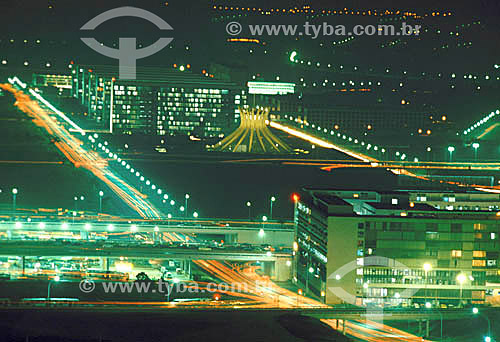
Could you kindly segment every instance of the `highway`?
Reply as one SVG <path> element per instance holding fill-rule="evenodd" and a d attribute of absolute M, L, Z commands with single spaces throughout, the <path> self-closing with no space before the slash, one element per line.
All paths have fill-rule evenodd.
<path fill-rule="evenodd" d="M 395 174 L 405 175 L 424 180 L 432 180 L 427 176 L 428 170 L 492 172 L 500 172 L 500 162 L 486 162 L 468 161 L 462 162 L 442 161 L 436 162 L 424 161 L 402 154 L 399 160 L 395 160 L 381 147 L 360 141 L 341 133 L 318 128 L 317 131 L 292 120 L 276 120 L 269 122 L 269 126 L 315 145 L 341 152 L 352 158 L 351 160 L 334 161 L 322 160 L 293 160 L 283 161 L 283 164 L 313 166 L 328 170 L 345 167 L 382 168 L 389 170 Z M 500 193 L 500 185 L 490 186 L 478 184 L 464 184 L 453 181 L 441 181 L 450 184 L 471 187 L 481 191 Z"/>
<path fill-rule="evenodd" d="M 61 222 L 57 222 L 37 218 L 28 222 L 16 221 L 12 218 L 8 216 L 8 220 L 0 223 L 0 231 L 13 230 L 35 232 L 46 231 L 46 232 L 69 231 L 76 231 L 109 232 L 112 227 L 112 232 L 127 232 L 142 233 L 165 232 L 176 232 L 186 234 L 196 233 L 209 234 L 228 234 L 240 232 L 258 232 L 263 229 L 267 232 L 273 232 L 294 233 L 293 228 L 288 225 L 260 223 L 253 225 L 253 226 L 235 223 L 235 225 L 223 224 L 218 225 L 208 224 L 202 221 L 198 222 L 193 222 L 177 220 L 177 222 L 170 223 L 165 221 L 139 221 L 113 220 L 94 221 L 90 219 L 80 218 L 74 221 L 66 217 L 60 218 Z M 42 224 L 43 228 L 39 226 Z"/>
<path fill-rule="evenodd" d="M 269 253 L 265 251 L 249 251 L 236 248 L 216 249 L 197 247 L 186 248 L 167 245 L 158 245 L 154 246 L 148 245 L 125 246 L 128 244 L 112 244 L 80 243 L 76 245 L 70 243 L 66 244 L 62 243 L 43 242 L 23 241 L 0 241 L 0 255 L 8 256 L 12 255 L 31 256 L 59 256 L 116 257 L 125 256 L 139 258 L 161 258 L 189 260 L 220 260 L 243 261 L 275 261 L 279 259 L 291 259 L 290 254 L 282 253 Z"/>
<path fill-rule="evenodd" d="M 31 88 L 27 91 L 39 101 L 33 100 L 30 96 L 8 84 L 2 84 L 1 88 L 11 92 L 17 100 L 16 105 L 19 109 L 31 116 L 36 124 L 46 129 L 49 134 L 57 137 L 56 145 L 75 166 L 86 168 L 110 187 L 117 195 L 143 218 L 152 219 L 160 219 L 165 216 L 148 201 L 147 197 L 129 184 L 122 178 L 111 170 L 108 164 L 108 160 L 95 152 L 84 148 L 83 142 L 72 135 L 57 118 L 61 118 L 84 137 L 84 132 L 73 124 L 64 114 L 58 111 Z M 299 308 L 330 308 L 320 302 L 279 286 L 266 277 L 256 273 L 256 266 L 236 267 L 228 263 L 224 263 L 214 260 L 204 260 L 199 258 L 194 262 L 216 278 L 224 282 L 244 284 L 251 294 L 248 298 L 252 300 L 250 305 L 254 308 L 282 308 L 286 309 Z M 362 322 L 347 322 L 344 332 L 349 335 L 365 341 L 380 341 L 384 342 L 401 341 L 426 341 L 422 338 L 370 321 Z M 357 159 L 367 162 L 377 162 L 377 160 L 360 154 L 347 151 Z M 10 79 L 12 84 L 16 84 L 21 90 L 28 87 L 18 79 Z M 14 247 L 9 251 L 15 255 L 19 255 L 19 247 Z M 242 304 L 229 303 L 229 305 L 242 309 Z M 334 320 L 327 320 L 326 323 L 335 328 Z M 103 307 L 99 304 L 95 303 L 99 307 L 92 307 L 92 311 Z M 66 256 L 69 248 L 62 248 Z M 194 303 L 187 303 L 191 311 Z M 87 254 L 97 252 L 86 250 Z M 78 251 L 81 247 L 71 247 Z M 38 103 L 43 103 L 43 109 Z M 46 249 L 56 249 L 51 246 Z M 122 253 L 129 253 L 125 249 Z M 241 296 L 241 292 L 234 295 Z"/>
<path fill-rule="evenodd" d="M 57 119 L 62 116 L 52 108 L 45 102 L 40 100 L 41 96 L 31 89 L 29 89 L 31 95 L 37 97 L 39 101 L 33 100 L 30 96 L 8 84 L 1 84 L 0 88 L 10 92 L 15 96 L 16 100 L 15 104 L 19 109 L 27 114 L 34 119 L 35 124 L 46 129 L 48 134 L 58 139 L 54 143 L 61 152 L 77 167 L 84 167 L 105 183 L 125 202 L 143 217 L 148 218 L 162 217 L 161 212 L 146 200 L 146 196 L 130 185 L 110 168 L 107 159 L 102 157 L 94 151 L 85 149 L 82 141 L 70 133 L 63 123 Z M 81 137 L 85 137 L 85 133 L 80 129 Z"/>

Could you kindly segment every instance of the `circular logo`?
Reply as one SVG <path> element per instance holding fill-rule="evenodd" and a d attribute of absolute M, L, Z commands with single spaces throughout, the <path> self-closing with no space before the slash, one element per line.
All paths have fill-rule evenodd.
<path fill-rule="evenodd" d="M 226 32 L 231 35 L 236 35 L 240 34 L 242 30 L 242 26 L 240 23 L 236 22 L 229 22 L 226 26 Z"/>
<path fill-rule="evenodd" d="M 91 293 L 95 288 L 95 283 L 91 280 L 85 279 L 80 282 L 79 285 L 80 290 L 84 293 Z"/>

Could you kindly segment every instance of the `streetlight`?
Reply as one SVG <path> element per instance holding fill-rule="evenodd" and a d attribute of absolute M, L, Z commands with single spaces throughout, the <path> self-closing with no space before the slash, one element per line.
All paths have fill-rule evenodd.
<path fill-rule="evenodd" d="M 460 285 L 460 294 L 459 299 L 460 297 L 459 307 L 462 307 L 462 300 L 463 284 L 466 280 L 467 279 L 465 274 L 461 273 L 457 275 L 456 279 L 459 283 Z"/>
<path fill-rule="evenodd" d="M 443 339 L 443 316 L 440 310 L 438 309 L 436 310 L 435 311 L 439 313 L 440 319 L 440 341 L 444 340 Z M 432 308 L 432 306 L 430 302 L 426 302 L 425 305 L 426 308 L 428 309 Z"/>
<path fill-rule="evenodd" d="M 477 160 L 477 151 L 480 145 L 479 143 L 475 142 L 472 145 L 473 149 L 474 147 L 474 152 L 475 160 Z"/>
<path fill-rule="evenodd" d="M 432 270 L 432 265 L 429 263 L 424 263 L 423 267 L 425 274 L 425 290 L 424 288 L 425 294 L 425 299 L 427 299 L 427 288 L 428 276 L 428 272 Z"/>
<path fill-rule="evenodd" d="M 198 216 L 199 216 L 197 212 L 194 212 L 193 215 L 194 218 L 198 218 Z"/>
<path fill-rule="evenodd" d="M 270 213 L 269 218 L 272 219 L 273 211 L 273 204 L 276 200 L 276 199 L 273 195 L 270 199 Z"/>
<path fill-rule="evenodd" d="M 99 191 L 99 212 L 102 212 L 102 200 L 104 193 L 103 191 Z"/>
<path fill-rule="evenodd" d="M 12 190 L 13 198 L 13 205 L 12 205 L 14 213 L 15 213 L 16 209 L 16 197 L 18 193 L 18 189 L 17 188 L 13 188 Z"/>
<path fill-rule="evenodd" d="M 474 315 L 478 315 L 483 317 L 486 318 L 488 325 L 488 335 L 484 337 L 485 342 L 490 342 L 492 341 L 491 336 L 491 323 L 489 317 L 480 313 L 478 308 L 477 307 L 473 307 L 472 312 Z"/>
<path fill-rule="evenodd" d="M 85 198 L 82 194 L 80 197 L 76 196 L 74 196 L 75 206 L 75 211 L 79 210 L 78 209 L 78 205 L 77 204 L 78 200 L 83 201 L 84 201 Z"/>
<path fill-rule="evenodd" d="M 455 150 L 455 147 L 453 146 L 448 146 L 448 148 L 447 149 L 450 155 L 450 163 L 452 160 L 452 155 Z"/>
<path fill-rule="evenodd" d="M 188 206 L 188 200 L 190 197 L 190 195 L 189 194 L 185 194 L 185 215 L 187 218 Z"/>
<path fill-rule="evenodd" d="M 246 203 L 247 208 L 248 206 L 249 220 L 251 220 L 251 203 L 252 202 L 248 201 Z"/>
<path fill-rule="evenodd" d="M 55 276 L 53 279 L 49 280 L 47 290 L 47 301 L 50 300 L 50 292 L 51 286 L 53 282 L 58 282 L 60 281 L 60 277 L 59 276 Z"/>

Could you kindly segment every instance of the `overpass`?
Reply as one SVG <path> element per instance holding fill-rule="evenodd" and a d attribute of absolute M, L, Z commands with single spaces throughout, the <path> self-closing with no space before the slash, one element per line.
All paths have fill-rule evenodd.
<path fill-rule="evenodd" d="M 97 220 L 91 218 L 81 217 L 75 220 L 67 217 L 49 218 L 38 217 L 33 219 L 29 217 L 22 217 L 14 218 L 6 216 L 4 221 L 0 223 L 0 233 L 4 233 L 6 238 L 13 239 L 31 236 L 36 237 L 45 232 L 48 238 L 53 237 L 70 237 L 85 240 L 92 236 L 97 235 L 105 239 L 121 234 L 126 235 L 142 234 L 148 237 L 153 241 L 158 240 L 165 234 L 174 233 L 189 235 L 216 237 L 220 240 L 224 240 L 227 244 L 246 243 L 256 245 L 266 244 L 273 246 L 292 246 L 294 237 L 294 228 L 291 222 L 251 222 L 247 221 L 206 219 L 202 220 L 184 220 L 180 219 L 170 220 L 129 220 L 121 218 L 107 218 L 103 220 Z"/>
<path fill-rule="evenodd" d="M 68 256 L 93 257 L 112 257 L 117 258 L 124 256 L 135 258 L 152 258 L 186 260 L 216 260 L 239 261 L 260 261 L 285 262 L 291 259 L 291 255 L 287 253 L 260 251 L 262 250 L 249 251 L 238 248 L 224 249 L 214 249 L 194 246 L 189 248 L 185 248 L 176 246 L 167 246 L 153 247 L 146 244 L 136 245 L 120 245 L 92 243 L 66 244 L 56 242 L 30 241 L 17 241 L 0 241 L 0 256 L 6 256 L 19 255 L 23 256 L 50 257 Z"/>

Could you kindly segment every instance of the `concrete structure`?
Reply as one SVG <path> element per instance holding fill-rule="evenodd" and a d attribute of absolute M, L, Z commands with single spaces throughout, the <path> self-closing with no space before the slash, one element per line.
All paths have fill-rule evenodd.
<path fill-rule="evenodd" d="M 216 150 L 221 151 L 260 153 L 279 153 L 290 152 L 291 148 L 274 135 L 268 128 L 269 118 L 269 108 L 260 108 L 246 109 L 240 107 L 241 118 L 240 127 L 212 147 Z"/>
<path fill-rule="evenodd" d="M 466 303 L 481 303 L 496 288 L 500 271 L 498 264 L 500 247 L 498 241 L 500 218 L 495 212 L 478 210 L 470 211 L 440 210 L 425 203 L 416 203 L 409 200 L 412 194 L 404 191 L 383 192 L 351 190 L 305 189 L 296 207 L 296 280 L 305 286 L 306 290 L 323 298 L 326 303 L 352 302 L 363 305 L 410 305 L 429 301 L 433 305 L 460 305 Z"/>

